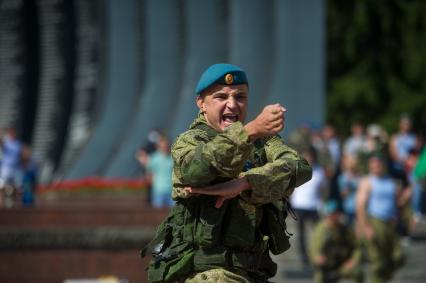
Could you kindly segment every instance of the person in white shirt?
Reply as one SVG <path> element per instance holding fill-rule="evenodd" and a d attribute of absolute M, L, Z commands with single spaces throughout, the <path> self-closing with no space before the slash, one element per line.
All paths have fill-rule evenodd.
<path fill-rule="evenodd" d="M 315 148 L 311 147 L 310 149 L 302 153 L 302 156 L 308 161 L 312 168 L 312 179 L 299 187 L 294 191 L 290 199 L 291 204 L 296 214 L 298 223 L 299 246 L 299 250 L 303 266 L 306 268 L 309 264 L 309 259 L 306 249 L 305 230 L 308 221 L 315 223 L 319 220 L 318 210 L 320 209 L 322 201 L 322 195 L 327 185 L 327 180 L 325 172 L 321 166 L 317 164 L 317 154 Z"/>

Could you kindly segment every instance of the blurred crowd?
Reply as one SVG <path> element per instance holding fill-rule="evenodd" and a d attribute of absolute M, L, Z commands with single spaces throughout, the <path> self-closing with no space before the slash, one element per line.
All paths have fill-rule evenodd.
<path fill-rule="evenodd" d="M 23 206 L 33 206 L 36 187 L 37 186 L 38 164 L 33 156 L 31 148 L 20 140 L 15 129 L 11 127 L 4 130 L 0 129 L 0 207 L 12 207 L 16 202 L 16 198 L 20 199 Z"/>
<path fill-rule="evenodd" d="M 408 244 L 411 236 L 417 225 L 424 220 L 424 190 L 426 182 L 426 153 L 423 137 L 413 131 L 409 115 L 401 115 L 398 131 L 390 134 L 377 124 L 365 126 L 359 123 L 353 123 L 351 130 L 351 135 L 345 139 L 340 139 L 332 125 L 326 125 L 321 128 L 313 127 L 305 123 L 288 136 L 288 143 L 305 157 L 313 167 L 312 179 L 295 190 L 290 200 L 297 217 L 299 248 L 301 260 L 304 267 L 314 267 L 316 282 L 335 282 L 344 277 L 351 278 L 356 282 L 363 282 L 360 266 L 363 256 L 369 260 L 370 282 L 388 282 L 396 270 L 403 265 L 404 259 L 401 244 Z M 307 237 L 306 228 L 312 228 L 314 232 Z"/>
<path fill-rule="evenodd" d="M 352 124 L 351 135 L 346 138 L 340 138 L 331 124 L 316 128 L 306 123 L 302 124 L 286 138 L 286 142 L 306 158 L 313 168 L 312 179 L 295 190 L 290 199 L 290 203 L 297 217 L 297 232 L 298 246 L 302 266 L 314 269 L 316 282 L 336 282 L 341 278 L 351 278 L 356 282 L 362 282 L 364 277 L 361 265 L 364 259 L 368 259 L 370 282 L 388 282 L 396 270 L 404 264 L 403 244 L 410 241 L 410 237 L 418 224 L 424 221 L 424 205 L 426 178 L 426 152 L 423 136 L 415 133 L 409 116 L 401 115 L 397 132 L 389 133 L 378 124 L 364 125 L 357 123 Z M 0 132 L 0 206 L 10 207 L 16 198 L 21 198 L 23 206 L 32 206 L 37 182 L 38 165 L 29 146 L 20 141 L 14 128 L 8 128 Z M 171 180 L 173 165 L 170 149 L 170 142 L 166 135 L 156 128 L 149 132 L 146 142 L 136 152 L 135 157 L 141 166 L 144 176 L 150 180 L 149 201 L 154 208 L 173 207 Z M 307 228 L 313 232 L 308 235 Z"/>

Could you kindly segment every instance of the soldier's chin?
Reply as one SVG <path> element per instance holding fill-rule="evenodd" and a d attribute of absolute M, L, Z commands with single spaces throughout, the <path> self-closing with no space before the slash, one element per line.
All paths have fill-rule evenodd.
<path fill-rule="evenodd" d="M 232 121 L 223 121 L 221 126 L 222 130 L 223 130 L 231 125 L 237 121 L 230 122 Z"/>

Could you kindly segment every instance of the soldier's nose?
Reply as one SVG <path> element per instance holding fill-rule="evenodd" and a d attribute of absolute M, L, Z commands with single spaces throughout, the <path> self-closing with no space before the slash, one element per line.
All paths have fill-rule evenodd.
<path fill-rule="evenodd" d="M 236 100 L 232 97 L 228 99 L 227 103 L 227 107 L 230 109 L 235 109 L 237 105 Z"/>

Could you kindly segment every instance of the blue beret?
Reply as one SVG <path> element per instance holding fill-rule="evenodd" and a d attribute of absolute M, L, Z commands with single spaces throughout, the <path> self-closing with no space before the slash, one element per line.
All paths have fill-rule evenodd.
<path fill-rule="evenodd" d="M 245 72 L 240 68 L 234 65 L 230 64 L 225 64 L 221 63 L 219 64 L 215 64 L 209 67 L 201 76 L 196 88 L 196 94 L 200 94 L 206 89 L 214 84 L 231 85 L 248 84 L 247 78 Z"/>

